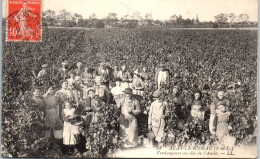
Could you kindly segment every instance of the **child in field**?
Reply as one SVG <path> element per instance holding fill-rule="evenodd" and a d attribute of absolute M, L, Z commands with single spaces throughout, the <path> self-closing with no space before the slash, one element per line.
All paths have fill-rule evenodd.
<path fill-rule="evenodd" d="M 64 125 L 63 130 L 63 144 L 71 147 L 69 148 L 72 150 L 75 148 L 70 146 L 74 146 L 78 143 L 77 138 L 79 134 L 79 126 L 75 124 L 75 123 L 71 121 L 76 118 L 75 117 L 74 111 L 75 113 L 75 108 L 72 108 L 70 102 L 66 101 L 65 103 L 65 107 L 62 112 L 63 114 Z"/>
<path fill-rule="evenodd" d="M 226 111 L 226 107 L 225 106 L 221 104 L 222 105 L 218 105 L 218 109 L 216 111 L 217 120 L 216 135 L 219 141 L 222 142 L 223 142 L 223 138 L 227 136 L 229 136 L 229 130 L 232 129 L 230 125 L 229 124 L 229 120 L 231 113 L 232 112 Z"/>
<path fill-rule="evenodd" d="M 165 109 L 168 103 L 160 99 L 161 92 L 158 90 L 154 92 L 153 95 L 155 99 L 155 100 L 151 105 L 149 113 L 148 122 L 148 130 L 149 128 L 151 132 L 152 131 L 155 137 L 155 139 L 158 143 L 159 148 L 160 147 L 163 145 L 162 140 L 163 136 L 164 136 L 165 118 Z"/>
<path fill-rule="evenodd" d="M 205 117 L 205 111 L 202 110 L 202 106 L 201 93 L 200 91 L 195 91 L 193 95 L 194 99 L 192 103 L 191 109 L 190 120 L 204 121 Z"/>
<path fill-rule="evenodd" d="M 137 69 L 135 72 L 134 70 L 134 77 L 133 75 L 132 85 L 131 85 L 133 89 L 133 93 L 138 95 L 142 96 L 144 92 L 144 82 L 141 77 Z"/>
<path fill-rule="evenodd" d="M 111 92 L 113 96 L 116 103 L 116 104 L 119 103 L 120 98 L 122 98 L 124 94 L 124 92 L 123 94 L 124 88 L 121 87 L 121 82 L 123 81 L 119 78 L 116 78 L 115 81 L 116 86 L 111 89 Z"/>
<path fill-rule="evenodd" d="M 216 116 L 216 110 L 218 105 L 217 103 L 221 102 L 222 104 L 226 106 L 226 110 L 229 106 L 229 100 L 224 97 L 224 91 L 222 90 L 218 90 L 217 95 L 213 100 L 210 106 L 210 114 L 209 129 L 211 134 L 214 135 L 215 135 L 216 131 L 215 133 L 216 122 L 215 124 L 216 118 L 215 120 Z"/>

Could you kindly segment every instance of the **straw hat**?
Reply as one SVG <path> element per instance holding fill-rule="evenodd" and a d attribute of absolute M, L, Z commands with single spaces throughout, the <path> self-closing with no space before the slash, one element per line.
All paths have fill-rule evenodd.
<path fill-rule="evenodd" d="M 89 88 L 86 92 L 87 96 L 88 95 L 90 91 L 96 92 L 95 91 L 95 89 L 91 88 Z"/>
<path fill-rule="evenodd" d="M 44 64 L 43 63 L 42 68 L 44 68 L 48 67 L 48 64 Z"/>
<path fill-rule="evenodd" d="M 153 97 L 157 98 L 160 97 L 161 93 L 158 89 L 157 92 L 156 90 L 153 94 Z"/>
<path fill-rule="evenodd" d="M 82 62 L 78 62 L 77 65 L 82 65 Z"/>

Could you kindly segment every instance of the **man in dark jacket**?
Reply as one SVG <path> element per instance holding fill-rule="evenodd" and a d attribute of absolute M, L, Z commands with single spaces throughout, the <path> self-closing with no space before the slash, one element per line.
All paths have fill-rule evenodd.
<path fill-rule="evenodd" d="M 62 80 L 67 80 L 65 79 L 69 78 L 68 63 L 68 61 L 64 61 L 63 63 L 62 61 L 62 69 L 61 67 L 58 71 L 59 78 Z"/>

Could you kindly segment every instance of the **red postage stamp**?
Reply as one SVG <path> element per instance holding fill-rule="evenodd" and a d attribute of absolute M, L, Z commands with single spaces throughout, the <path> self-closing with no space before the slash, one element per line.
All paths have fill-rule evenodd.
<path fill-rule="evenodd" d="M 7 28 L 6 37 L 7 41 L 22 41 L 37 42 L 41 41 L 42 35 L 41 29 L 42 29 L 41 23 L 42 17 L 41 18 L 42 6 L 42 1 L 40 0 L 8 0 L 8 11 L 7 24 Z"/>

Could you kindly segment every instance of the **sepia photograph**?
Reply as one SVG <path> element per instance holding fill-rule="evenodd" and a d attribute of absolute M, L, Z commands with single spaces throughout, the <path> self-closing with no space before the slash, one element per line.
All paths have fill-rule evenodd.
<path fill-rule="evenodd" d="M 114 0 L 2 0 L 2 39 L 1 130 L 1 157 L 6 158 L 196 158 L 258 158 L 257 70 L 258 40 L 258 0 Z"/>

